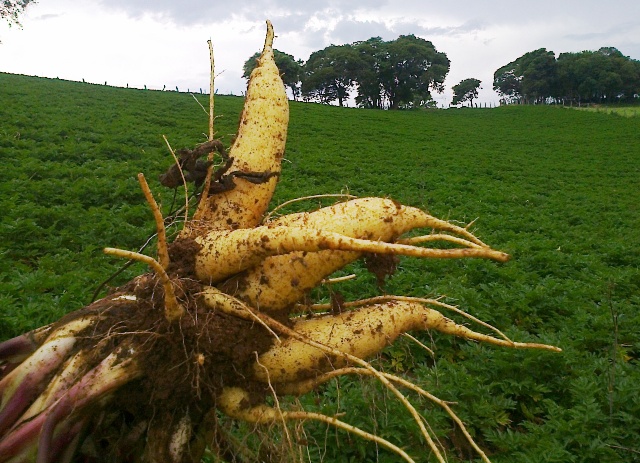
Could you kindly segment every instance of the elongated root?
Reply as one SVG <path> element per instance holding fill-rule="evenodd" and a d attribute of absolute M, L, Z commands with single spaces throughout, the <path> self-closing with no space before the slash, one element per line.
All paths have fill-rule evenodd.
<path fill-rule="evenodd" d="M 341 203 L 312 212 L 292 214 L 270 222 L 267 226 L 246 230 L 213 233 L 199 238 L 202 248 L 196 259 L 196 272 L 202 280 L 211 283 L 246 269 L 247 270 L 217 285 L 220 289 L 241 299 L 263 311 L 278 311 L 301 300 L 308 291 L 318 285 L 324 278 L 358 258 L 364 253 L 394 254 L 438 258 L 480 257 L 505 262 L 510 256 L 491 249 L 466 229 L 436 218 L 419 209 L 402 205 L 389 199 L 377 198 L 362 198 Z M 442 249 L 425 248 L 399 242 L 398 236 L 418 228 L 430 228 L 444 232 L 437 235 L 438 239 L 461 247 Z"/>
<path fill-rule="evenodd" d="M 252 315 L 257 317 L 274 329 L 289 336 L 289 338 L 297 341 L 303 345 L 316 349 L 335 358 L 360 365 L 366 369 L 397 397 L 412 416 L 419 427 L 423 436 L 440 462 L 444 463 L 444 459 L 426 428 L 422 418 L 413 406 L 393 384 L 371 365 L 356 354 L 340 349 L 329 343 L 322 343 L 296 330 L 287 327 L 265 315 L 254 312 Z M 231 313 L 253 312 L 251 309 L 236 299 L 227 296 L 227 304 L 219 304 L 217 308 L 223 310 L 228 307 Z M 271 383 L 271 370 L 261 363 L 262 355 L 255 364 L 267 375 L 257 379 Z M 298 363 L 296 367 L 306 368 L 306 365 Z M 389 447 L 398 453 L 394 447 Z M 255 408 L 259 412 L 261 408 Z M 298 373 L 302 373 L 299 368 Z M 278 345 L 282 347 L 282 343 Z M 369 440 L 377 440 L 373 438 Z"/>
<path fill-rule="evenodd" d="M 249 79 L 244 106 L 235 140 L 229 151 L 229 157 L 233 162 L 227 174 L 235 172 L 269 174 L 264 182 L 254 183 L 243 178 L 236 178 L 233 188 L 209 196 L 199 204 L 195 220 L 189 221 L 181 234 L 182 237 L 194 237 L 208 230 L 244 228 L 253 227 L 260 223 L 272 197 L 280 171 L 286 143 L 289 118 L 289 110 L 288 101 L 284 85 L 274 59 L 273 45 L 274 33 L 272 24 L 267 20 L 267 32 L 262 53 L 254 70 Z"/>
<path fill-rule="evenodd" d="M 534 343 L 520 343 L 492 337 L 472 330 L 449 319 L 436 310 L 425 307 L 422 303 L 401 301 L 389 301 L 385 303 L 375 304 L 337 315 L 329 315 L 310 318 L 302 318 L 295 322 L 293 329 L 300 335 L 360 358 L 369 358 L 379 352 L 406 331 L 433 329 L 448 334 L 468 339 L 504 347 L 519 348 L 533 348 L 560 351 L 557 347 Z M 273 382 L 280 383 L 294 382 L 306 376 L 311 377 L 324 373 L 330 369 L 343 367 L 347 363 L 346 359 L 328 357 L 325 352 L 297 339 L 287 338 L 280 344 L 276 345 L 260 356 L 260 363 L 266 367 Z M 263 371 L 256 368 L 253 373 L 258 380 L 266 380 Z"/>
<path fill-rule="evenodd" d="M 228 232 L 214 232 L 197 241 L 203 246 L 196 261 L 196 271 L 199 278 L 204 281 L 208 279 L 212 284 L 255 265 L 268 257 L 295 252 L 345 251 L 359 253 L 393 254 L 425 258 L 452 259 L 468 257 L 473 258 L 486 258 L 504 262 L 509 259 L 507 254 L 487 248 L 474 246 L 468 242 L 464 242 L 469 246 L 463 248 L 445 249 L 422 248 L 417 246 L 354 238 L 337 233 L 318 229 L 299 228 L 291 226 L 281 226 L 277 227 L 259 227 Z"/>
<path fill-rule="evenodd" d="M 391 383 L 397 382 L 436 402 L 444 408 L 457 423 L 462 423 L 446 404 L 409 382 L 377 371 L 363 359 L 375 355 L 406 331 L 433 329 L 469 339 L 515 348 L 540 348 L 559 351 L 556 347 L 539 344 L 518 343 L 478 333 L 455 323 L 435 310 L 425 307 L 422 302 L 407 300 L 390 300 L 384 303 L 369 305 L 341 314 L 298 319 L 291 329 L 265 315 L 255 311 L 242 302 L 213 288 L 205 288 L 202 294 L 205 303 L 213 309 L 246 319 L 256 318 L 273 329 L 288 337 L 260 355 L 253 369 L 253 378 L 269 384 L 273 382 L 278 393 L 306 393 L 322 382 L 341 373 L 351 373 L 355 370 L 342 367 L 354 363 L 363 367 L 367 374 L 374 376 L 396 395 L 412 415 L 439 461 L 444 461 L 437 447 L 431 438 L 420 416 L 408 401 Z M 276 421 L 273 409 L 264 405 L 247 408 L 243 390 L 226 391 L 228 397 L 223 394 L 219 405 L 225 413 L 253 422 Z M 462 425 L 464 433 L 484 460 L 488 461 L 486 456 L 473 441 Z M 287 413 L 277 412 L 280 419 L 291 418 Z M 395 451 L 394 447 L 380 443 Z"/>

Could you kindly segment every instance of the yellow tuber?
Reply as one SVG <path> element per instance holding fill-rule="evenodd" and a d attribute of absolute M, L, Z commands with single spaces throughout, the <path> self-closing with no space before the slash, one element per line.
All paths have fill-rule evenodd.
<path fill-rule="evenodd" d="M 247 174 L 266 175 L 265 180 L 255 183 L 241 177 L 234 178 L 235 187 L 229 190 L 208 195 L 199 205 L 194 217 L 186 225 L 182 233 L 183 237 L 201 235 L 205 230 L 247 228 L 258 225 L 267 209 L 275 188 L 281 168 L 281 162 L 284 155 L 289 117 L 289 108 L 285 87 L 274 59 L 273 44 L 274 34 L 271 22 L 267 20 L 267 32 L 263 50 L 256 67 L 251 74 L 246 93 L 244 108 L 241 115 L 237 134 L 228 156 L 234 161 L 226 175 L 232 175 L 235 171 Z"/>
<path fill-rule="evenodd" d="M 360 257 L 364 252 L 438 258 L 481 257 L 502 261 L 508 260 L 508 254 L 492 250 L 467 230 L 436 218 L 417 208 L 402 205 L 389 199 L 377 198 L 361 198 L 337 204 L 308 213 L 291 214 L 270 222 L 263 227 L 233 232 L 213 232 L 197 239 L 203 246 L 196 259 L 196 273 L 201 280 L 212 283 L 246 269 L 247 271 L 218 285 L 225 291 L 262 310 L 277 311 L 301 300 L 308 291 L 318 285 L 324 278 Z M 438 234 L 439 241 L 449 241 L 459 246 L 447 250 L 423 248 L 402 244 L 383 244 L 393 241 L 403 234 L 416 228 L 428 228 L 458 234 L 461 238 L 448 234 Z"/>

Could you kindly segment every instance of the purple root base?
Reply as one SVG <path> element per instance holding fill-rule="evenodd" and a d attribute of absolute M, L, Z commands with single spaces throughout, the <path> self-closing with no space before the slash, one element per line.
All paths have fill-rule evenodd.
<path fill-rule="evenodd" d="M 30 333 L 24 334 L 0 343 L 0 362 L 8 362 L 12 363 L 16 362 L 20 362 L 26 358 L 38 348 L 39 346 L 34 342 Z"/>
<path fill-rule="evenodd" d="M 131 380 L 136 374 L 131 370 L 127 371 L 126 365 L 116 365 L 118 354 L 117 352 L 110 355 L 67 390 L 67 393 L 47 409 L 31 419 L 10 430 L 10 432 L 0 440 L 0 463 L 4 462 L 18 455 L 28 453 L 30 448 L 37 449 L 37 463 L 48 463 L 57 461 L 56 457 L 67 453 L 66 446 L 74 443 L 74 437 L 81 429 L 74 430 L 78 420 L 69 421 L 70 415 L 83 419 L 81 415 L 83 408 L 120 386 Z"/>
<path fill-rule="evenodd" d="M 56 369 L 63 361 L 66 355 L 73 345 L 72 342 L 65 346 L 60 344 L 54 354 L 36 361 L 31 369 L 16 388 L 11 396 L 7 398 L 2 397 L 2 401 L 6 402 L 0 413 L 0 435 L 12 427 L 23 412 L 42 391 L 46 386 L 45 378 Z M 6 389 L 11 383 L 10 378 L 6 377 L 9 384 L 2 384 L 3 389 L 0 389 L 0 394 L 6 393 Z"/>
<path fill-rule="evenodd" d="M 21 359 L 20 361 L 13 362 L 9 362 L 1 363 L 0 366 L 0 381 L 12 371 L 22 363 Z"/>

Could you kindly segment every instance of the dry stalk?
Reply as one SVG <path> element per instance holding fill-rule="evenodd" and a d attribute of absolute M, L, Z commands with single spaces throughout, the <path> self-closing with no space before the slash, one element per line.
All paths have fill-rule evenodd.
<path fill-rule="evenodd" d="M 188 188 L 187 182 L 180 164 L 180 162 L 177 157 L 166 136 L 163 134 L 163 138 L 169 150 L 172 155 L 180 173 L 183 183 L 184 187 L 185 199 L 185 215 L 184 224 L 186 225 L 188 222 L 188 205 L 189 201 Z"/>

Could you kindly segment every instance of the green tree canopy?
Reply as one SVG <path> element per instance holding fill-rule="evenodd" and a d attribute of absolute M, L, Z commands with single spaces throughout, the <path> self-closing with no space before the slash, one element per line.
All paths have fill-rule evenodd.
<path fill-rule="evenodd" d="M 463 79 L 459 84 L 452 86 L 454 93 L 452 104 L 455 105 L 469 101 L 471 106 L 473 105 L 473 100 L 478 97 L 478 89 L 480 88 L 481 82 L 480 80 L 473 78 Z"/>
<path fill-rule="evenodd" d="M 298 98 L 300 94 L 300 84 L 303 64 L 302 60 L 296 60 L 293 56 L 280 51 L 274 48 L 274 58 L 277 66 L 281 74 L 284 83 L 292 92 L 294 99 Z M 257 52 L 244 63 L 243 70 L 243 78 L 249 79 L 251 73 L 257 64 L 257 60 L 260 56 L 260 52 Z"/>
<path fill-rule="evenodd" d="M 314 99 L 327 103 L 337 101 L 342 106 L 354 88 L 358 91 L 355 100 L 357 105 L 365 108 L 394 109 L 424 106 L 432 103 L 431 90 L 442 92 L 444 88 L 444 80 L 449 70 L 450 62 L 446 55 L 437 51 L 431 42 L 412 35 L 406 35 L 392 41 L 384 41 L 379 37 L 374 37 L 364 41 L 338 46 L 332 45 L 318 52 L 313 53 L 305 65 L 302 94 L 307 98 Z"/>
<path fill-rule="evenodd" d="M 9 25 L 14 25 L 12 24 L 20 25 L 19 21 L 19 17 L 28 5 L 37 2 L 34 0 L 2 0 L 0 3 L 0 17 L 4 20 L 8 21 Z"/>
<path fill-rule="evenodd" d="M 373 37 L 366 41 L 356 42 L 353 45 L 359 56 L 360 61 L 360 65 L 356 72 L 355 80 L 357 91 L 357 95 L 355 98 L 356 104 L 361 107 L 368 108 L 383 109 L 385 104 L 384 89 L 380 76 L 388 55 L 387 47 L 388 42 L 383 41 L 381 37 Z"/>
<path fill-rule="evenodd" d="M 355 77 L 361 65 L 361 58 L 352 45 L 332 45 L 313 53 L 305 64 L 302 80 L 302 94 L 305 99 L 316 100 L 325 103 L 330 103 L 336 100 L 341 107 L 349 97 L 355 82 Z"/>
<path fill-rule="evenodd" d="M 379 67 L 379 80 L 390 109 L 424 106 L 432 101 L 431 90 L 439 92 L 444 91 L 444 81 L 450 67 L 450 62 L 445 53 L 438 52 L 431 42 L 412 35 L 404 35 L 393 41 L 388 42 L 384 45 L 386 53 L 378 54 L 381 61 Z"/>
<path fill-rule="evenodd" d="M 529 52 L 494 72 L 494 89 L 508 101 L 541 102 L 553 94 L 553 90 L 556 83 L 556 70 L 555 53 L 542 48 L 534 51 Z"/>
<path fill-rule="evenodd" d="M 593 102 L 629 100 L 640 93 L 640 61 L 630 59 L 613 47 L 604 47 L 596 51 L 585 51 L 578 53 L 563 53 L 558 57 L 559 97 L 580 102 Z"/>
<path fill-rule="evenodd" d="M 577 53 L 563 53 L 556 59 L 553 52 L 541 49 L 527 53 L 516 60 L 498 69 L 494 74 L 494 89 L 500 93 L 507 102 L 544 102 L 550 100 L 556 101 L 603 102 L 632 101 L 640 92 L 640 61 L 630 59 L 614 47 L 603 47 L 596 51 L 585 51 Z"/>

